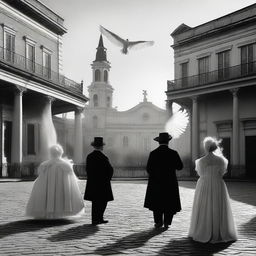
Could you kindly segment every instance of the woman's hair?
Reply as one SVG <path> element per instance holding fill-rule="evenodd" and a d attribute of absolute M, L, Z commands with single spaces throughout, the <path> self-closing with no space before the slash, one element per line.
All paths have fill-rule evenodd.
<path fill-rule="evenodd" d="M 61 157 L 64 151 L 63 150 L 62 146 L 59 144 L 55 144 L 57 145 L 54 145 L 50 147 L 50 151 L 51 157 L 55 158 L 57 157 Z"/>
<path fill-rule="evenodd" d="M 203 142 L 204 148 L 206 152 L 213 152 L 217 149 L 219 148 L 220 150 L 219 145 L 221 141 L 219 141 L 215 138 L 211 137 L 207 137 L 205 138 L 204 138 Z"/>

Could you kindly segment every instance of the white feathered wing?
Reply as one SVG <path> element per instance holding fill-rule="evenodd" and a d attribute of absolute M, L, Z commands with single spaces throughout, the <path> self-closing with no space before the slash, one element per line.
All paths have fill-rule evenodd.
<path fill-rule="evenodd" d="M 189 118 L 188 113 L 185 109 L 182 110 L 180 105 L 173 103 L 172 106 L 172 111 L 173 113 L 169 120 L 167 122 L 165 126 L 165 130 L 175 139 L 180 137 L 180 135 L 184 133 L 186 129 L 189 122 Z"/>

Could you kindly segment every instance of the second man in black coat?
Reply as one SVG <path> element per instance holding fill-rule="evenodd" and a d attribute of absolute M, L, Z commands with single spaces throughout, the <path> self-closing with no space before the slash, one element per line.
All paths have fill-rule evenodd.
<path fill-rule="evenodd" d="M 156 228 L 159 228 L 163 226 L 167 229 L 172 222 L 173 215 L 181 210 L 180 198 L 179 193 L 179 189 L 176 174 L 176 170 L 180 170 L 183 168 L 183 164 L 178 153 L 176 151 L 169 148 L 168 144 L 172 137 L 167 133 L 160 133 L 159 136 L 154 139 L 160 143 L 159 147 L 150 153 L 147 165 L 147 171 L 149 175 L 148 184 L 145 199 L 144 206 L 153 212 L 154 219 Z"/>

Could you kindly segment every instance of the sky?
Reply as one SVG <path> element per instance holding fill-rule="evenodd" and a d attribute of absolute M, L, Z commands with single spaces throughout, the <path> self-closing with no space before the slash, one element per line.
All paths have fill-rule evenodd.
<path fill-rule="evenodd" d="M 107 49 L 107 58 L 111 65 L 109 76 L 110 83 L 114 89 L 113 98 L 113 107 L 117 106 L 120 111 L 128 110 L 136 105 L 143 100 L 143 90 L 147 90 L 148 96 L 148 100 L 160 108 L 165 108 L 167 80 L 174 80 L 174 61 L 172 45 L 173 41 L 170 35 L 180 24 L 184 23 L 190 27 L 194 27 L 247 6 L 256 3 L 252 0 L 148 0 L 40 0 L 45 4 L 62 17 L 64 18 L 64 25 L 68 31 L 63 38 L 63 56 L 64 74 L 69 78 L 79 82 L 83 79 L 85 87 L 85 95 L 88 96 L 87 87 L 92 83 L 92 73 L 91 64 L 95 59 L 96 49 L 100 35 L 99 26 L 101 25 L 122 37 L 131 41 L 144 40 L 152 40 L 156 43 L 151 47 L 146 48 L 134 51 L 130 51 L 128 55 L 121 54 L 120 49 L 106 38 L 103 36 L 104 45 Z"/>

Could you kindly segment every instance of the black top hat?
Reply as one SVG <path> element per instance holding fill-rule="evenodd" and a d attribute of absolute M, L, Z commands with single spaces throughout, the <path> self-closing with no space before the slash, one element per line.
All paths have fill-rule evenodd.
<path fill-rule="evenodd" d="M 164 133 L 159 133 L 159 136 L 155 138 L 154 139 L 154 140 L 159 142 L 160 143 L 165 143 L 169 142 L 172 138 L 173 137 L 166 132 L 162 132 Z"/>
<path fill-rule="evenodd" d="M 103 137 L 94 137 L 94 141 L 90 143 L 92 144 L 91 145 L 96 147 L 100 147 L 106 144 L 103 142 Z"/>

